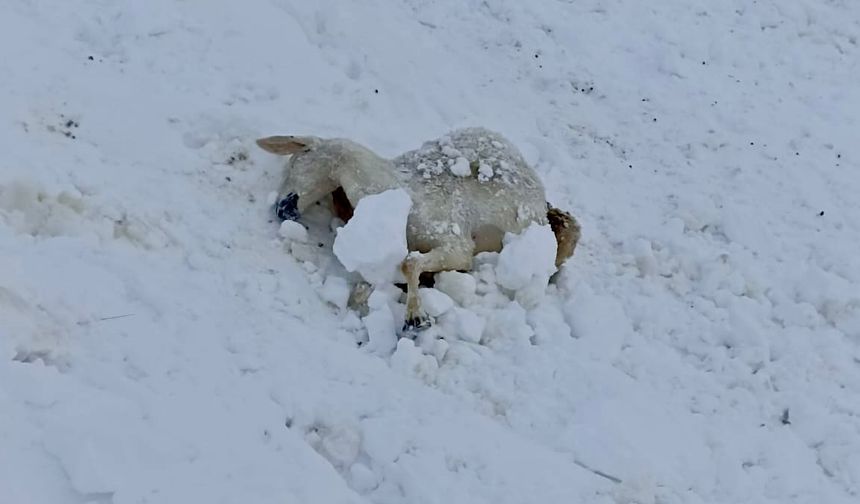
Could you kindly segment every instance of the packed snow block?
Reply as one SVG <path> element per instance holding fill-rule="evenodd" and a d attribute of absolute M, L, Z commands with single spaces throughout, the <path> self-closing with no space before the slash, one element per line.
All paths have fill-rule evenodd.
<path fill-rule="evenodd" d="M 346 269 L 351 272 L 359 272 L 365 280 L 373 284 L 390 283 L 401 277 L 399 266 L 408 253 L 406 237 L 406 223 L 412 204 L 411 198 L 404 189 L 394 189 L 362 198 L 357 204 L 353 216 L 345 226 L 338 229 L 333 248 L 334 253 Z"/>
<path fill-rule="evenodd" d="M 556 271 L 555 260 L 557 246 L 556 237 L 549 226 L 533 223 L 521 233 L 517 235 L 508 232 L 505 236 L 503 248 L 499 254 L 498 263 L 496 267 L 496 281 L 504 288 L 515 291 L 540 282 L 545 286 L 552 274 Z"/>
<path fill-rule="evenodd" d="M 439 317 L 453 307 L 454 303 L 453 299 L 446 294 L 434 288 L 421 288 L 419 291 L 419 297 L 421 301 L 421 304 L 427 314 L 433 317 Z"/>
<path fill-rule="evenodd" d="M 444 271 L 435 274 L 435 288 L 448 296 L 462 306 L 464 306 L 472 301 L 475 297 L 477 284 L 476 280 L 471 274 L 454 271 Z"/>

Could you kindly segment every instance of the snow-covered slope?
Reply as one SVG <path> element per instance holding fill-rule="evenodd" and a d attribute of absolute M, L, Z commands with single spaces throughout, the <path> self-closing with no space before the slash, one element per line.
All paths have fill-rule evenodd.
<path fill-rule="evenodd" d="M 0 21 L 0 503 L 448 503 L 850 503 L 860 496 L 860 147 L 856 139 L 860 101 L 860 6 L 844 1 L 464 1 L 298 0 L 98 2 L 11 0 Z M 324 224 L 311 229 L 312 242 L 284 245 L 266 199 L 277 184 L 281 161 L 254 148 L 254 138 L 275 133 L 349 137 L 391 157 L 457 126 L 478 125 L 501 131 L 519 146 L 547 184 L 551 202 L 577 215 L 585 232 L 577 254 L 539 304 L 512 299 L 492 287 L 493 257 L 478 265 L 478 295 L 451 309 L 463 333 L 442 347 L 402 341 L 393 355 L 356 346 L 365 329 L 355 314 L 334 305 L 346 274 L 333 258 Z"/>

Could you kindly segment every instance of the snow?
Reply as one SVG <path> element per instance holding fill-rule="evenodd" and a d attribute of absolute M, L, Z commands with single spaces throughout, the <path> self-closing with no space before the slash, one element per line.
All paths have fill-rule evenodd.
<path fill-rule="evenodd" d="M 437 317 L 445 313 L 454 306 L 454 300 L 442 291 L 435 289 L 420 288 L 419 291 L 419 296 L 422 307 L 430 316 Z"/>
<path fill-rule="evenodd" d="M 348 281 L 340 276 L 328 275 L 318 292 L 321 298 L 342 310 L 346 308 L 350 297 L 350 289 Z"/>
<path fill-rule="evenodd" d="M 749 504 L 855 503 L 860 492 L 860 223 L 857 128 L 859 7 L 851 2 L 710 2 L 699 0 L 544 2 L 388 2 L 298 1 L 98 3 L 24 0 L 10 3 L 0 17 L 0 44 L 10 49 L 0 63 L 0 364 L 0 503 L 293 502 L 398 504 L 407 502 Z M 551 284 L 509 290 L 505 262 L 500 253 L 479 255 L 471 272 L 438 274 L 435 287 L 454 301 L 416 341 L 396 337 L 403 317 L 402 292 L 386 282 L 374 286 L 365 316 L 344 305 L 356 280 L 332 253 L 331 213 L 323 203 L 303 213 L 307 235 L 282 237 L 272 209 L 284 161 L 258 151 L 253 139 L 275 133 L 351 138 L 390 158 L 456 128 L 478 125 L 502 132 L 538 171 L 553 205 L 572 212 L 583 224 L 583 242 Z M 484 177 L 505 176 L 503 160 L 484 165 Z M 449 168 L 427 164 L 431 176 Z"/>
<path fill-rule="evenodd" d="M 334 253 L 347 270 L 351 272 L 358 271 L 364 279 L 373 284 L 389 283 L 398 278 L 400 265 L 408 252 L 406 242 L 406 223 L 412 204 L 409 194 L 403 189 L 394 189 L 362 198 L 355 207 L 354 215 L 344 227 L 338 229 L 333 248 Z"/>
<path fill-rule="evenodd" d="M 305 227 L 296 221 L 287 220 L 282 222 L 279 229 L 279 234 L 284 240 L 286 242 L 290 243 L 295 241 L 302 242 L 307 242 L 308 238 L 308 233 Z"/>
<path fill-rule="evenodd" d="M 555 272 L 556 240 L 552 230 L 548 225 L 541 225 L 534 223 L 518 234 L 507 233 L 503 241 L 503 248 L 499 255 L 496 273 L 499 284 L 507 289 L 514 290 L 523 289 L 531 285 L 545 286 L 551 276 Z"/>
<path fill-rule="evenodd" d="M 471 168 L 468 160 L 464 157 L 457 157 L 449 167 L 452 174 L 462 177 L 466 177 L 471 175 Z"/>
<path fill-rule="evenodd" d="M 472 300 L 475 295 L 477 283 L 474 277 L 467 273 L 452 271 L 446 271 L 435 274 L 435 283 L 434 287 L 442 293 L 446 294 L 459 304 L 464 305 Z"/>
<path fill-rule="evenodd" d="M 466 309 L 458 308 L 455 311 L 455 332 L 456 336 L 465 341 L 473 343 L 479 343 L 486 324 L 486 320 L 474 312 Z"/>

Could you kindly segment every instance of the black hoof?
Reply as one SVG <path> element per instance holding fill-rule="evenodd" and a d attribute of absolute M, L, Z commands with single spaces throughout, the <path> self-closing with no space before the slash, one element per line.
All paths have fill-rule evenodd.
<path fill-rule="evenodd" d="M 432 320 L 429 316 L 425 315 L 422 315 L 406 319 L 402 329 L 404 333 L 413 333 L 422 331 L 427 329 L 432 326 Z"/>
<path fill-rule="evenodd" d="M 287 196 L 277 202 L 275 206 L 275 214 L 282 220 L 299 220 L 300 214 L 297 208 L 298 200 L 298 196 L 294 193 L 289 193 Z"/>

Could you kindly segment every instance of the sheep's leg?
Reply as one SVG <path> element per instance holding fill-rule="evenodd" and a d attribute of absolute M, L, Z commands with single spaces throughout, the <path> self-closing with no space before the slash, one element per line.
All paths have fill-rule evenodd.
<path fill-rule="evenodd" d="M 420 299 L 418 295 L 420 275 L 424 272 L 434 272 L 456 270 L 469 270 L 472 265 L 474 246 L 473 242 L 464 240 L 460 242 L 435 248 L 424 254 L 413 252 L 402 262 L 401 269 L 407 279 L 407 291 L 406 314 L 403 330 L 405 331 L 425 329 L 431 325 L 431 319 L 423 310 L 420 305 Z"/>

